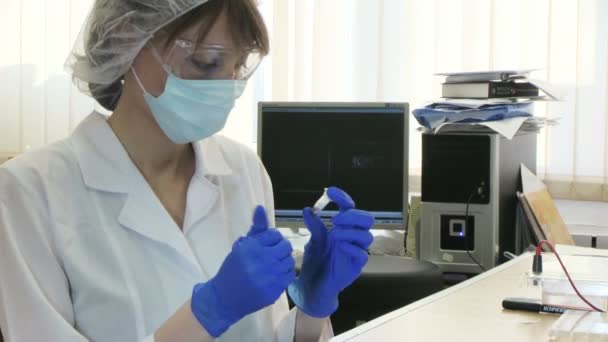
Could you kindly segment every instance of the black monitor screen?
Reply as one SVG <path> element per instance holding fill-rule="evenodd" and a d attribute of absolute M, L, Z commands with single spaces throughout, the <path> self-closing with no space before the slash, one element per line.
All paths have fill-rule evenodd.
<path fill-rule="evenodd" d="M 325 107 L 317 105 L 309 107 L 300 105 L 288 106 L 266 106 L 262 104 L 260 119 L 261 131 L 259 152 L 272 181 L 277 215 L 286 214 L 300 215 L 302 207 L 312 206 L 322 193 L 324 187 L 337 186 L 348 192 L 354 199 L 358 208 L 376 212 L 391 213 L 400 217 L 403 209 L 403 183 L 408 171 L 404 170 L 406 119 L 406 107 L 385 105 L 377 106 L 363 106 Z M 327 207 L 328 212 L 336 207 Z"/>

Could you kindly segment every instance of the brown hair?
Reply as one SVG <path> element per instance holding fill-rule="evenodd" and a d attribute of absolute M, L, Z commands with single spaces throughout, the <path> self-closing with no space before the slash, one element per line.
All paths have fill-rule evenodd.
<path fill-rule="evenodd" d="M 254 49 L 263 56 L 267 55 L 270 49 L 267 28 L 257 7 L 256 0 L 210 0 L 177 18 L 166 26 L 163 30 L 167 35 L 166 45 L 171 43 L 178 36 L 195 25 L 200 24 L 195 43 L 200 44 L 220 15 L 225 11 L 230 29 L 230 35 L 236 47 L 246 50 Z M 115 110 L 122 91 L 122 78 L 112 84 L 106 85 L 89 84 L 90 91 L 94 98 L 104 107 L 109 110 Z M 112 97 L 107 94 L 114 94 Z"/>
<path fill-rule="evenodd" d="M 191 11 L 183 15 L 172 22 L 163 30 L 168 34 L 167 43 L 169 43 L 178 37 L 182 33 L 193 26 L 200 23 L 196 39 L 197 44 L 201 43 L 223 10 L 226 13 L 231 37 L 237 47 L 245 49 L 254 49 L 266 56 L 269 52 L 269 42 L 267 30 L 261 15 L 256 6 L 255 0 L 210 0 Z"/>

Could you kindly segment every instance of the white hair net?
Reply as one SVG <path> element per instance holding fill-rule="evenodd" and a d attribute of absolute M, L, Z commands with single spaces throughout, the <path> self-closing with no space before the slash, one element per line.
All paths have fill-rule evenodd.
<path fill-rule="evenodd" d="M 207 0 L 95 0 L 93 7 L 65 64 L 66 68 L 81 91 L 94 97 L 100 104 L 108 109 L 113 110 L 122 90 L 121 78 L 127 73 L 135 58 L 145 44 L 152 38 L 155 33 L 180 16 L 207 2 Z"/>

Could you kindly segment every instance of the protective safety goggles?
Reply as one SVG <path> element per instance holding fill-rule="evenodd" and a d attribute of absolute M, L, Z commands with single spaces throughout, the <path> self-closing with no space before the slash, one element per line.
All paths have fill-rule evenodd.
<path fill-rule="evenodd" d="M 180 78 L 190 80 L 247 80 L 257 68 L 261 61 L 262 57 L 261 53 L 253 49 L 247 49 L 238 51 L 219 45 L 196 44 L 189 40 L 178 38 L 173 42 L 171 47 L 165 57 L 160 57 L 154 46 L 155 54 L 162 64 L 166 66 L 173 74 Z"/>

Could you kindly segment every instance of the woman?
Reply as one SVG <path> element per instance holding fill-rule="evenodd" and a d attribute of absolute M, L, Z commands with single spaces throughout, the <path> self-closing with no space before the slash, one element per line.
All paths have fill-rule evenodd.
<path fill-rule="evenodd" d="M 82 33 L 82 45 L 77 45 L 68 64 L 77 83 L 113 114 L 107 118 L 95 112 L 85 119 L 68 139 L 12 160 L 0 169 L 0 326 L 7 341 L 139 341 L 209 341 L 215 338 L 228 341 L 319 340 L 332 335 L 328 318 L 337 308 L 337 294 L 358 277 L 367 259 L 365 251 L 373 239 L 368 231 L 374 221 L 368 213 L 356 210 L 350 197 L 335 187 L 328 192 L 341 209 L 329 230 L 309 208 L 304 210 L 305 221 L 313 236 L 306 248 L 301 274 L 296 279 L 291 246 L 272 226 L 273 202 L 270 180 L 256 155 L 237 143 L 214 134 L 222 128 L 245 83 L 269 49 L 266 29 L 253 0 L 97 0 Z M 297 307 L 288 311 L 286 289 Z"/>

